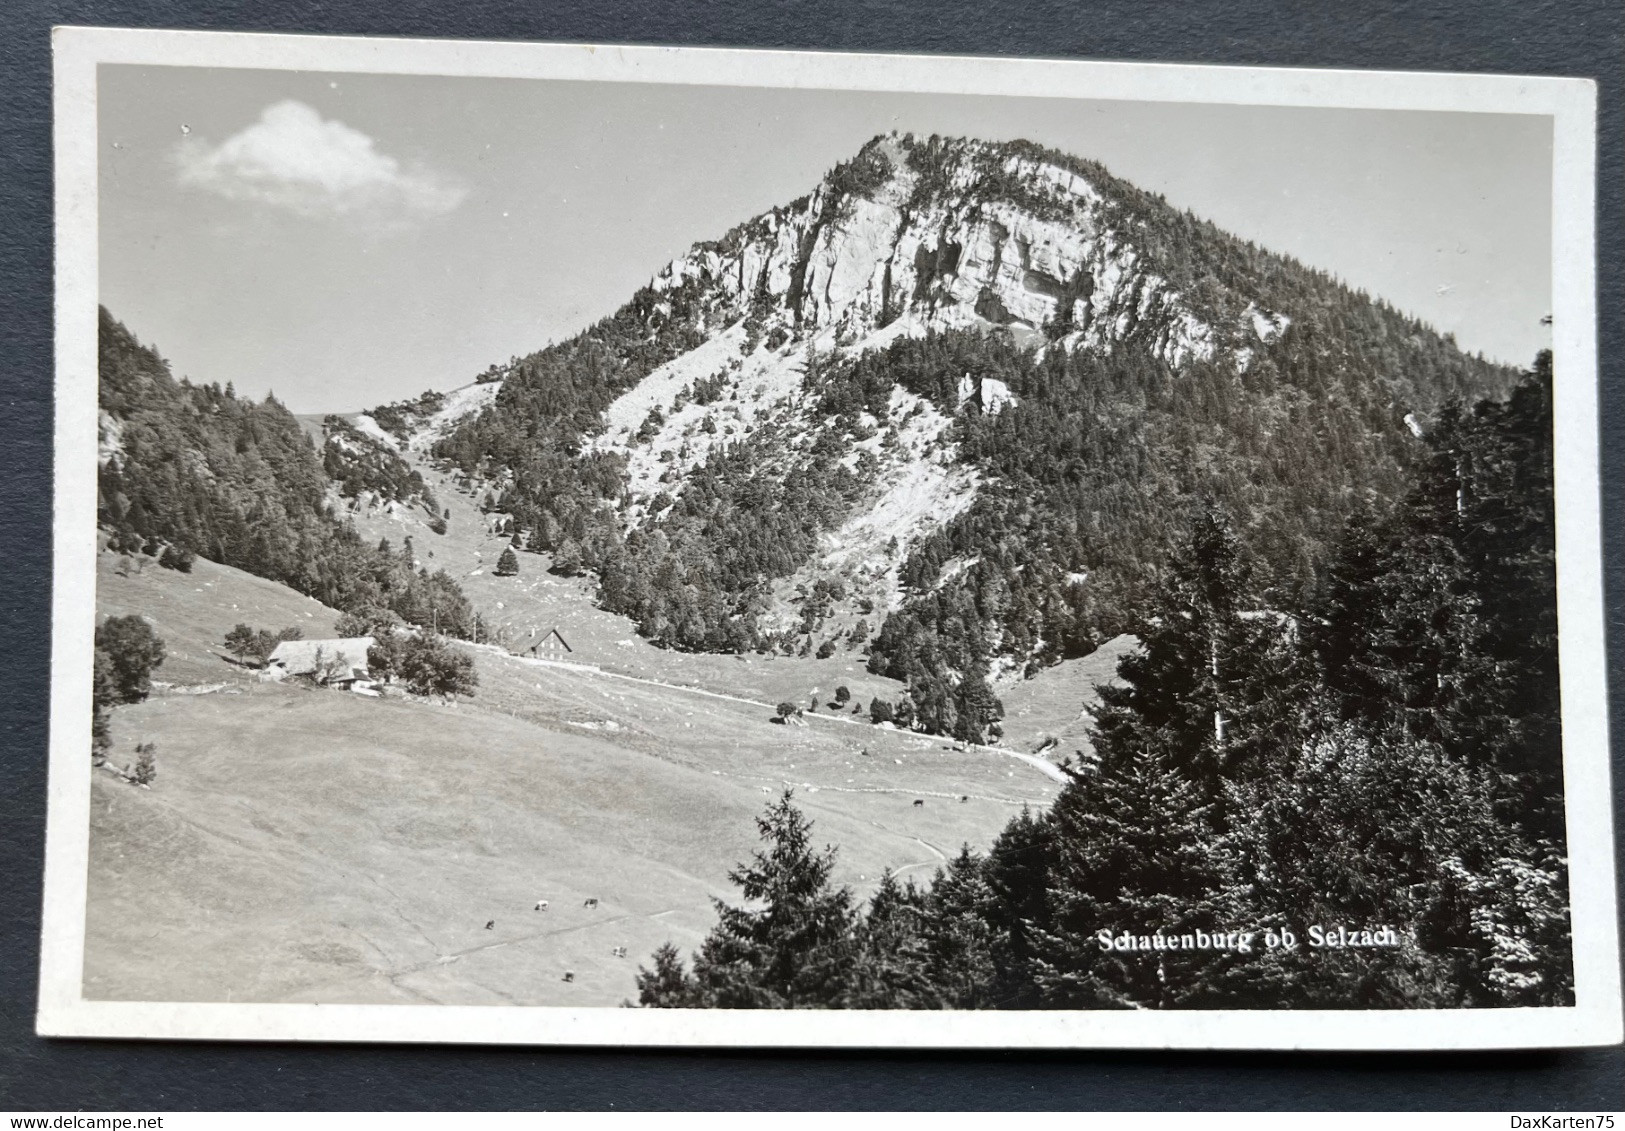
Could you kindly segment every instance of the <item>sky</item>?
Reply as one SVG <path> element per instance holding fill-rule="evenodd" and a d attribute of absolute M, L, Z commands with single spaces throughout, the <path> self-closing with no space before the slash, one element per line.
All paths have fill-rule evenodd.
<path fill-rule="evenodd" d="M 1454 335 L 1464 349 L 1524 367 L 1550 340 L 1540 321 L 1551 306 L 1551 129 L 1546 117 L 633 84 L 102 65 L 99 76 L 99 295 L 111 313 L 194 382 L 232 383 L 241 395 L 276 395 L 296 413 L 349 412 L 469 382 L 486 367 L 568 336 L 612 311 L 687 247 L 811 190 L 826 170 L 884 131 L 1031 140 L 1087 158 L 1240 236 L 1323 269 Z"/>

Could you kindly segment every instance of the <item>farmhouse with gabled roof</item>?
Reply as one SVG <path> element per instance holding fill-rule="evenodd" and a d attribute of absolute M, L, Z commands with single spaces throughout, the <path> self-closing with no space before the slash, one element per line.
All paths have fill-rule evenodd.
<path fill-rule="evenodd" d="M 555 626 L 548 633 L 525 648 L 523 654 L 539 659 L 563 660 L 573 654 L 573 649 Z"/>
<path fill-rule="evenodd" d="M 266 678 L 281 679 L 291 676 L 306 676 L 325 686 L 351 689 L 358 683 L 368 682 L 368 653 L 374 642 L 374 637 L 282 641 L 267 659 Z"/>

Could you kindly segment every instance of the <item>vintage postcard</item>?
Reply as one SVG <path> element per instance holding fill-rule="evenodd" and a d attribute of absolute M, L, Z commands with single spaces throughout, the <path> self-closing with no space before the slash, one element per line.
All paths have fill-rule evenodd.
<path fill-rule="evenodd" d="M 51 799 L 40 1032 L 74 1036 L 753 1046 L 1448 1048 L 1608 1044 L 1621 1038 L 1603 643 L 1593 262 L 1595 87 L 1584 80 L 72 29 L 56 33 L 57 455 Z"/>

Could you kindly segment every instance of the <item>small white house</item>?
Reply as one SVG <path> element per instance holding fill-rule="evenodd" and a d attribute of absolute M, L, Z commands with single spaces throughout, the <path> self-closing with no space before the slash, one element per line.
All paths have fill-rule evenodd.
<path fill-rule="evenodd" d="M 290 676 L 305 676 L 323 686 L 366 693 L 372 689 L 368 668 L 368 653 L 374 642 L 374 637 L 282 641 L 267 659 L 265 678 L 280 681 Z"/>

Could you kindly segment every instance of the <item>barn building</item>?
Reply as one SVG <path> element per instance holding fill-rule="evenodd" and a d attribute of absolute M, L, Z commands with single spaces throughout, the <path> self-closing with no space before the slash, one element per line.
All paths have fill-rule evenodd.
<path fill-rule="evenodd" d="M 324 686 L 347 690 L 366 690 L 372 686 L 368 671 L 368 653 L 374 642 L 373 636 L 366 637 L 282 641 L 268 658 L 265 671 L 267 678 L 279 680 L 292 676 L 305 676 Z"/>

